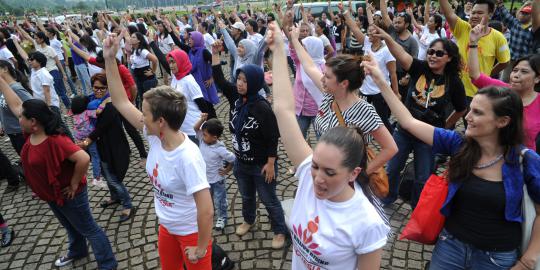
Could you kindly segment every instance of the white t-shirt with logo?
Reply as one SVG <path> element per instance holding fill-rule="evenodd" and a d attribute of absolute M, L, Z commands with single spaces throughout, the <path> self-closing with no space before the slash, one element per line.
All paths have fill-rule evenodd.
<path fill-rule="evenodd" d="M 390 62 L 396 62 L 396 60 L 389 50 L 387 46 L 383 43 L 381 48 L 374 52 L 372 49 L 372 43 L 366 37 L 364 40 L 364 55 L 369 55 L 370 51 L 373 54 L 384 77 L 386 82 L 391 86 L 390 79 L 390 74 L 387 65 Z M 372 76 L 366 76 L 361 87 L 360 87 L 362 94 L 367 95 L 375 95 L 380 93 L 380 89 L 373 80 Z"/>
<path fill-rule="evenodd" d="M 166 151 L 162 147 L 160 139 L 156 136 L 147 134 L 145 129 L 144 134 L 148 141 L 149 147 L 149 151 L 146 164 L 146 170 L 153 186 L 154 196 L 155 212 L 159 219 L 159 223 L 165 227 L 171 234 L 183 236 L 198 232 L 197 219 L 197 210 L 193 194 L 209 187 L 206 176 L 206 169 L 204 160 L 197 146 L 185 135 L 185 139 L 183 143 L 175 149 L 171 151 Z"/>
<path fill-rule="evenodd" d="M 296 194 L 290 219 L 291 233 L 293 245 L 292 269 L 328 269 L 343 270 L 356 269 L 358 255 L 369 253 L 381 248 L 386 244 L 389 228 L 378 214 L 374 207 L 364 195 L 360 187 L 355 183 L 355 192 L 352 198 L 344 202 L 332 202 L 328 200 L 320 200 L 315 197 L 313 182 L 311 174 L 312 156 L 308 156 L 298 168 L 295 176 L 299 179 L 298 189 Z"/>
<path fill-rule="evenodd" d="M 199 85 L 191 74 L 190 74 L 177 81 L 176 76 L 172 76 L 171 83 L 171 87 L 175 90 L 181 93 L 186 97 L 187 105 L 187 110 L 185 118 L 180 129 L 183 132 L 191 136 L 195 136 L 196 133 L 193 127 L 200 117 L 201 113 L 197 104 L 193 101 L 198 98 L 203 98 L 203 95 Z"/>
<path fill-rule="evenodd" d="M 139 55 L 137 55 L 136 50 L 133 50 L 132 54 L 130 56 L 130 62 L 131 66 L 130 67 L 134 69 L 137 68 L 142 68 L 150 65 L 150 61 L 146 57 L 151 53 L 146 49 L 142 49 L 139 53 Z"/>
<path fill-rule="evenodd" d="M 44 67 L 37 70 L 32 69 L 30 81 L 33 92 L 34 98 L 40 99 L 46 102 L 45 97 L 43 86 L 48 86 L 50 90 L 51 106 L 59 107 L 59 99 L 54 87 L 54 80 L 52 76 L 47 69 Z"/>

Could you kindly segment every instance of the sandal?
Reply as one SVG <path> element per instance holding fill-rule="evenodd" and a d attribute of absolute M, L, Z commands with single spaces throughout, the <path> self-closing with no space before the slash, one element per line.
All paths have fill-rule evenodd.
<path fill-rule="evenodd" d="M 100 203 L 100 206 L 103 208 L 108 208 L 108 207 L 113 205 L 116 204 L 120 204 L 120 201 L 118 200 L 106 200 L 108 201 L 104 201 Z"/>
<path fill-rule="evenodd" d="M 119 223 L 124 222 L 132 218 L 135 214 L 137 210 L 137 208 L 135 207 L 133 207 L 130 209 L 130 213 L 128 214 L 127 215 L 123 213 L 121 214 L 119 219 Z"/>

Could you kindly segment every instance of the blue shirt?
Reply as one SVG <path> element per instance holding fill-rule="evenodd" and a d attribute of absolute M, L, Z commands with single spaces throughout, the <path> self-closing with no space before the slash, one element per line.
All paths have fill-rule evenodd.
<path fill-rule="evenodd" d="M 72 58 L 74 65 L 76 65 L 85 64 L 86 62 L 83 58 L 78 55 L 73 49 L 70 49 L 72 54 Z M 78 42 L 74 42 L 74 45 L 79 48 L 79 49 L 84 50 L 84 49 Z"/>
<path fill-rule="evenodd" d="M 531 150 L 527 151 L 524 157 L 524 171 L 522 174 L 519 158 L 520 153 L 519 149 L 512 149 L 506 159 L 502 167 L 503 183 L 506 197 L 505 216 L 507 221 L 519 222 L 523 221 L 521 209 L 522 203 L 524 181 L 527 186 L 529 195 L 536 204 L 540 204 L 540 156 Z M 440 128 L 435 128 L 433 140 L 433 152 L 452 156 L 458 152 L 462 146 L 463 142 L 463 137 L 457 132 Z M 451 211 L 452 201 L 458 189 L 461 187 L 462 183 L 458 182 L 450 182 L 449 187 L 448 194 L 443 206 L 440 211 L 444 215 L 448 217 Z"/>

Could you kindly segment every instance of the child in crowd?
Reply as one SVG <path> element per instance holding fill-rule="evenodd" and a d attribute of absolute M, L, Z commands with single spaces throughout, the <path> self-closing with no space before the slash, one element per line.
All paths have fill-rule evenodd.
<path fill-rule="evenodd" d="M 73 128 L 75 133 L 74 137 L 77 142 L 83 141 L 85 139 L 90 135 L 95 128 L 95 124 L 97 120 L 97 116 L 102 109 L 99 108 L 99 104 L 93 104 L 88 96 L 81 95 L 73 97 L 72 102 L 71 113 L 73 117 Z M 102 188 L 106 187 L 106 183 L 101 178 L 101 170 L 100 159 L 96 143 L 92 142 L 87 149 L 91 157 L 93 174 L 92 185 L 97 186 Z"/>
<path fill-rule="evenodd" d="M 218 230 L 223 230 L 227 221 L 227 205 L 225 179 L 225 175 L 231 171 L 233 163 L 235 159 L 235 155 L 227 149 L 223 142 L 219 140 L 223 132 L 224 128 L 220 121 L 214 118 L 207 121 L 208 113 L 202 113 L 200 118 L 194 126 L 199 142 L 199 148 L 206 164 L 206 171 L 208 182 L 210 185 L 211 193 L 218 216 L 215 227 Z"/>

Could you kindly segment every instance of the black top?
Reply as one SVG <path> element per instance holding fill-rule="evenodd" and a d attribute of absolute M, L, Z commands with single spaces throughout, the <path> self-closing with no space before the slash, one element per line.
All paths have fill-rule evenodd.
<path fill-rule="evenodd" d="M 458 189 L 453 201 L 451 214 L 446 220 L 445 229 L 461 241 L 472 245 L 482 250 L 489 251 L 510 251 L 518 248 L 521 243 L 521 223 L 506 221 L 505 214 L 506 199 L 504 185 L 502 181 L 496 182 L 486 180 L 471 174 L 471 177 L 463 182 L 462 187 Z"/>
<path fill-rule="evenodd" d="M 235 118 L 237 112 L 235 107 L 235 103 L 239 97 L 236 85 L 231 83 L 225 79 L 222 70 L 221 65 L 212 66 L 214 81 L 228 101 L 230 106 L 229 120 L 229 128 L 233 138 L 233 147 L 237 159 L 244 163 L 261 165 L 266 163 L 269 157 L 277 157 L 277 151 L 279 132 L 276 118 L 269 103 L 265 100 L 257 101 L 248 108 L 247 122 L 243 125 L 241 137 L 235 138 L 235 130 L 231 120 Z"/>
<path fill-rule="evenodd" d="M 125 176 L 129 165 L 130 149 L 123 127 L 121 116 L 111 102 L 109 102 L 98 116 L 95 130 L 88 136 L 92 141 L 96 142 L 101 161 L 112 167 L 113 172 L 121 182 Z"/>
<path fill-rule="evenodd" d="M 533 33 L 533 41 L 531 54 L 540 54 L 540 28 Z"/>
<path fill-rule="evenodd" d="M 466 109 L 466 99 L 465 90 L 462 82 L 458 76 L 446 77 L 444 75 L 434 74 L 429 67 L 427 61 L 414 59 L 412 64 L 408 72 L 411 77 L 406 101 L 406 105 L 410 112 L 416 119 L 421 120 L 436 127 L 444 127 L 447 118 L 453 110 L 460 112 Z"/>
<path fill-rule="evenodd" d="M 341 43 L 341 37 L 342 31 L 344 27 L 343 23 L 339 25 L 334 25 L 332 26 L 334 38 L 336 43 Z"/>

